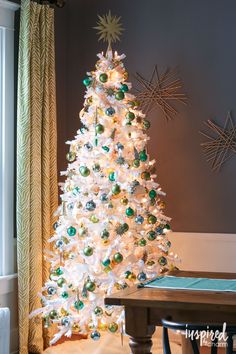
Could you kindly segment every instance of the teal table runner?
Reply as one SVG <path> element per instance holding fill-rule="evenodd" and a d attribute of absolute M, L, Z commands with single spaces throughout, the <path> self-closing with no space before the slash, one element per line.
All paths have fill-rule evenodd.
<path fill-rule="evenodd" d="M 187 277 L 165 276 L 161 276 L 149 282 L 143 284 L 144 287 L 153 288 L 164 289 L 187 290 L 210 291 L 231 292 L 236 292 L 236 279 L 221 279 L 199 278 Z"/>

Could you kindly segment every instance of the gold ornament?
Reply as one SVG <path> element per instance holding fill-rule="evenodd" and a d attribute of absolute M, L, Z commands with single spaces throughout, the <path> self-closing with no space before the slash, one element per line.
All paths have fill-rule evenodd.
<path fill-rule="evenodd" d="M 114 16 L 112 15 L 110 9 L 108 13 L 108 14 L 102 16 L 98 15 L 99 20 L 96 27 L 93 28 L 99 31 L 97 33 L 99 36 L 99 41 L 102 40 L 108 43 L 108 48 L 110 48 L 112 43 L 120 40 L 120 37 L 123 31 L 122 25 L 120 22 L 120 17 Z"/>
<path fill-rule="evenodd" d="M 128 277 L 129 280 L 131 281 L 135 281 L 136 279 L 136 275 L 133 273 L 131 273 Z"/>
<path fill-rule="evenodd" d="M 75 333 L 79 333 L 80 332 L 80 328 L 78 323 L 74 323 L 72 326 L 72 332 Z"/>
<path fill-rule="evenodd" d="M 102 239 L 102 244 L 105 246 L 109 245 L 110 241 L 111 240 L 108 240 L 104 239 L 103 241 Z"/>

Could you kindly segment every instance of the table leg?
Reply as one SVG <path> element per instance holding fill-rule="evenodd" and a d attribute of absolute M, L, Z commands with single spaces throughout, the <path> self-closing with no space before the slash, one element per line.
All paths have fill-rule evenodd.
<path fill-rule="evenodd" d="M 152 354 L 151 350 L 152 344 L 152 336 L 155 331 L 155 326 L 149 325 L 148 320 L 148 309 L 140 307 L 125 307 L 125 314 L 126 332 L 130 337 L 130 346 L 132 354 Z"/>

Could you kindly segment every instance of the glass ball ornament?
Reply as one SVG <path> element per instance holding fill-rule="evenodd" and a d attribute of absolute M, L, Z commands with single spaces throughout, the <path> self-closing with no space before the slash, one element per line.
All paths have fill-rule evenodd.
<path fill-rule="evenodd" d="M 111 116 L 110 117 L 114 115 L 115 113 L 115 109 L 112 107 L 108 107 L 105 112 L 107 116 Z"/>
<path fill-rule="evenodd" d="M 87 281 L 85 284 L 86 291 L 87 289 L 89 292 L 93 292 L 96 288 L 96 286 L 95 282 L 91 281 Z"/>
<path fill-rule="evenodd" d="M 101 73 L 103 74 L 100 74 L 99 78 L 100 82 L 105 83 L 106 83 L 108 79 L 108 75 L 105 73 Z"/>
<path fill-rule="evenodd" d="M 118 235 L 122 235 L 123 234 L 129 230 L 129 225 L 126 223 L 122 223 L 124 224 L 119 224 L 116 228 L 116 232 Z"/>
<path fill-rule="evenodd" d="M 113 257 L 113 261 L 118 264 L 122 262 L 123 260 L 123 256 L 120 252 L 116 252 L 118 253 L 115 253 Z"/>
<path fill-rule="evenodd" d="M 74 188 L 72 193 L 73 193 L 74 196 L 76 196 L 80 194 L 80 189 L 78 186 Z"/>
<path fill-rule="evenodd" d="M 90 175 L 90 171 L 89 168 L 85 167 L 87 166 L 82 166 L 79 168 L 80 174 L 84 177 L 86 177 Z"/>
<path fill-rule="evenodd" d="M 104 229 L 105 230 L 102 230 L 101 234 L 101 238 L 106 240 L 107 239 L 109 238 L 110 232 L 109 234 L 108 230 Z"/>
<path fill-rule="evenodd" d="M 145 171 L 141 173 L 141 178 L 145 180 L 150 180 L 151 178 L 150 173 L 151 172 Z"/>
<path fill-rule="evenodd" d="M 146 246 L 147 241 L 143 238 L 142 238 L 138 241 L 138 245 L 142 247 Z"/>
<path fill-rule="evenodd" d="M 144 150 L 139 153 L 139 157 L 140 161 L 145 162 L 146 161 L 148 157 L 145 150 Z"/>
<path fill-rule="evenodd" d="M 122 197 L 120 201 L 122 203 L 120 204 L 127 205 L 129 201 L 128 200 L 126 197 L 123 197 L 123 199 Z"/>
<path fill-rule="evenodd" d="M 87 77 L 83 80 L 83 84 L 87 87 L 90 86 L 92 82 L 92 78 L 91 77 Z"/>
<path fill-rule="evenodd" d="M 131 273 L 131 271 L 126 271 L 125 274 L 125 278 L 128 279 L 128 278 Z"/>
<path fill-rule="evenodd" d="M 126 113 L 126 119 L 129 121 L 133 121 L 135 118 L 135 114 L 133 112 L 129 111 Z"/>
<path fill-rule="evenodd" d="M 100 306 L 96 306 L 94 310 L 94 314 L 97 316 L 101 316 L 103 314 L 103 310 Z"/>
<path fill-rule="evenodd" d="M 133 217 L 134 213 L 134 210 L 130 207 L 126 209 L 126 216 L 131 217 Z"/>
<path fill-rule="evenodd" d="M 56 288 L 55 288 L 51 286 L 47 288 L 47 291 L 48 295 L 53 296 L 51 295 L 55 295 L 57 291 Z"/>
<path fill-rule="evenodd" d="M 99 218 L 95 215 L 94 214 L 89 217 L 91 218 L 89 218 L 92 223 L 98 223 L 99 222 Z"/>
<path fill-rule="evenodd" d="M 76 234 L 76 228 L 72 226 L 70 226 L 67 230 L 67 234 L 71 237 L 75 236 Z"/>
<path fill-rule="evenodd" d="M 83 251 L 84 255 L 89 257 L 90 256 L 93 254 L 93 248 L 89 246 L 86 246 Z"/>
<path fill-rule="evenodd" d="M 157 195 L 156 191 L 154 190 L 150 190 L 149 195 L 150 198 L 152 199 L 156 197 Z"/>
<path fill-rule="evenodd" d="M 149 224 L 154 224 L 158 221 L 157 220 L 156 216 L 155 216 L 151 214 L 149 215 L 147 220 Z"/>
<path fill-rule="evenodd" d="M 108 325 L 108 330 L 112 333 L 113 333 L 117 332 L 118 328 L 118 324 L 115 322 L 113 322 Z"/>
<path fill-rule="evenodd" d="M 146 281 L 147 277 L 147 276 L 144 272 L 140 272 L 137 277 L 138 280 L 141 281 Z"/>
<path fill-rule="evenodd" d="M 59 239 L 60 240 L 57 240 L 55 244 L 56 248 L 61 248 L 64 244 L 63 240 Z"/>
<path fill-rule="evenodd" d="M 95 165 L 94 163 L 93 170 L 95 172 L 99 172 L 101 169 L 100 165 L 97 163 Z"/>
<path fill-rule="evenodd" d="M 140 165 L 140 161 L 137 159 L 136 158 L 133 162 L 133 167 L 138 168 Z"/>
<path fill-rule="evenodd" d="M 59 266 L 56 270 L 56 274 L 59 276 L 63 274 L 63 271 Z"/>
<path fill-rule="evenodd" d="M 88 211 L 94 211 L 96 208 L 96 203 L 92 200 L 91 200 L 87 202 L 85 206 L 85 209 Z"/>
<path fill-rule="evenodd" d="M 119 185 L 118 184 L 114 184 L 116 185 L 112 186 L 112 194 L 117 195 L 121 192 L 121 189 Z"/>
<path fill-rule="evenodd" d="M 133 281 L 137 280 L 136 279 L 136 275 L 132 272 L 131 273 L 128 277 L 128 280 Z"/>
<path fill-rule="evenodd" d="M 120 90 L 125 93 L 126 92 L 130 91 L 129 90 L 128 85 L 126 84 L 121 84 Z"/>
<path fill-rule="evenodd" d="M 62 292 L 61 296 L 63 297 L 61 298 L 67 299 L 69 296 L 68 292 L 64 291 L 65 292 Z"/>
<path fill-rule="evenodd" d="M 116 145 L 118 150 L 123 150 L 124 149 L 124 145 L 122 145 L 122 144 L 118 142 Z"/>
<path fill-rule="evenodd" d="M 142 125 L 143 129 L 147 130 L 148 129 L 150 128 L 151 124 L 148 120 L 144 119 L 142 122 Z"/>
<path fill-rule="evenodd" d="M 152 230 L 148 232 L 147 237 L 149 241 L 154 241 L 156 239 L 157 235 L 155 231 Z"/>
<path fill-rule="evenodd" d="M 98 341 L 100 339 L 101 335 L 96 329 L 95 331 L 91 332 L 90 336 L 92 340 L 93 339 L 94 341 Z"/>
<path fill-rule="evenodd" d="M 163 256 L 162 256 L 158 259 L 158 263 L 162 266 L 168 265 L 167 264 L 167 259 Z"/>
<path fill-rule="evenodd" d="M 162 235 L 164 232 L 163 228 L 159 226 L 155 229 L 157 230 L 155 230 L 158 235 Z"/>
<path fill-rule="evenodd" d="M 53 229 L 56 230 L 58 228 L 59 224 L 60 223 L 56 222 L 53 224 Z"/>
<path fill-rule="evenodd" d="M 106 259 L 103 261 L 102 262 L 103 266 L 107 267 L 108 266 L 109 266 L 111 262 L 109 258 L 107 259 Z"/>
<path fill-rule="evenodd" d="M 66 326 L 68 326 L 70 323 L 70 319 L 67 317 L 65 317 L 61 319 L 61 325 Z"/>
<path fill-rule="evenodd" d="M 112 172 L 110 172 L 108 177 L 111 182 L 112 180 L 112 182 L 116 180 L 116 174 L 113 170 Z"/>
<path fill-rule="evenodd" d="M 72 162 L 75 161 L 76 157 L 76 153 L 71 151 L 66 154 L 66 158 L 68 162 Z"/>
<path fill-rule="evenodd" d="M 52 319 L 56 319 L 58 316 L 58 312 L 54 309 L 55 310 L 51 310 L 49 313 L 49 318 Z"/>
<path fill-rule="evenodd" d="M 74 323 L 72 326 L 72 332 L 75 334 L 80 332 L 80 328 L 78 323 Z"/>
<path fill-rule="evenodd" d="M 135 219 L 135 222 L 140 225 L 143 224 L 144 220 L 144 217 L 141 215 L 137 215 Z"/>
<path fill-rule="evenodd" d="M 117 93 L 116 91 L 115 98 L 118 100 L 123 100 L 125 96 L 123 91 L 118 91 Z"/>
<path fill-rule="evenodd" d="M 82 310 L 84 307 L 84 303 L 80 300 L 76 300 L 78 301 L 75 301 L 73 305 L 76 310 Z"/>
<path fill-rule="evenodd" d="M 66 282 L 67 281 L 63 278 L 59 278 L 57 281 L 57 285 L 60 287 L 64 287 L 63 286 Z"/>
<path fill-rule="evenodd" d="M 95 128 L 96 133 L 98 134 L 102 134 L 105 130 L 104 126 L 101 124 L 97 124 Z"/>
<path fill-rule="evenodd" d="M 172 227 L 168 224 L 166 224 L 165 227 L 165 229 L 170 230 L 171 228 Z"/>
<path fill-rule="evenodd" d="M 107 193 L 102 193 L 100 197 L 100 199 L 102 202 L 106 202 L 108 200 L 108 196 Z"/>

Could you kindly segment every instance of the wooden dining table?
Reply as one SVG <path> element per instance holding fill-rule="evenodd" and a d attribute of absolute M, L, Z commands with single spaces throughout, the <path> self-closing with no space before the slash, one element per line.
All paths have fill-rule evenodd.
<path fill-rule="evenodd" d="M 152 342 L 152 336 L 155 331 L 155 326 L 161 326 L 161 319 L 170 318 L 175 322 L 190 323 L 197 323 L 210 324 L 215 323 L 219 324 L 223 323 L 236 325 L 236 293 L 214 291 L 186 290 L 151 288 L 134 286 L 117 292 L 112 295 L 105 298 L 105 305 L 111 305 L 124 306 L 126 334 L 130 336 L 130 346 L 132 354 L 151 354 Z M 187 277 L 223 279 L 236 279 L 236 273 L 195 272 L 191 271 L 177 271 L 168 272 L 168 275 Z"/>

